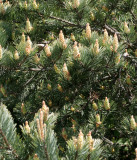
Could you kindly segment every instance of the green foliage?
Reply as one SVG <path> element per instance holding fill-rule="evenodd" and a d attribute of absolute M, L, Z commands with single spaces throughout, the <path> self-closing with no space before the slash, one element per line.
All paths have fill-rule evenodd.
<path fill-rule="evenodd" d="M 25 126 L 21 126 L 23 137 L 22 141 L 21 141 L 16 133 L 15 126 L 11 116 L 9 112 L 6 107 L 7 106 L 1 105 L 1 111 L 0 115 L 1 115 L 0 123 L 1 127 L 0 126 L 1 146 L 1 151 L 2 149 L 1 155 L 0 155 L 2 159 L 35 159 L 33 155 L 37 155 L 39 159 L 45 159 L 49 160 L 60 159 L 58 149 L 56 136 L 52 128 L 56 118 L 54 114 L 53 113 L 49 114 L 46 121 L 42 118 L 45 113 L 45 112 L 40 110 L 35 116 L 34 120 L 30 123 L 30 125 L 26 122 Z M 76 145 L 74 141 L 72 140 L 67 141 L 68 145 L 68 148 L 66 154 L 64 158 L 67 159 L 86 159 L 88 156 L 88 159 L 99 159 L 103 150 L 103 149 L 101 145 L 101 140 L 98 139 L 96 140 L 93 139 L 93 144 L 91 144 L 92 150 L 90 150 L 90 147 L 88 143 L 89 143 L 87 139 L 82 140 L 81 141 L 81 137 L 83 139 L 83 133 L 81 132 L 82 134 L 80 138 L 80 133 L 77 141 L 77 148 L 73 147 Z M 38 126 L 37 120 L 39 120 L 40 126 L 40 128 Z M 79 144 L 83 148 L 78 148 Z M 41 123 L 43 124 L 43 128 L 41 128 Z M 41 133 L 42 133 L 43 130 L 43 135 L 38 133 Z M 40 118 L 38 119 L 35 118 Z"/>
<path fill-rule="evenodd" d="M 24 145 L 19 137 L 16 132 L 16 128 L 14 127 L 16 127 L 13 121 L 13 119 L 11 115 L 7 109 L 5 105 L 1 104 L 0 109 L 1 107 L 0 112 L 0 144 L 1 150 L 0 154 L 2 160 L 3 158 L 10 159 L 17 159 L 19 158 L 19 154 L 21 155 L 23 154 L 24 146 Z"/>
<path fill-rule="evenodd" d="M 4 123 L 4 135 L 8 134 L 7 138 L 11 146 L 17 153 L 20 159 L 33 159 L 35 153 L 41 159 L 69 159 L 116 159 L 128 160 L 135 158 L 134 149 L 137 147 L 135 123 L 137 122 L 136 101 L 137 91 L 136 78 L 137 59 L 136 28 L 136 0 L 97 0 L 42 0 L 38 1 L 32 0 L 19 0 L 0 3 L 0 67 L 0 101 L 6 105 L 12 116 L 17 124 L 17 130 L 21 138 L 18 138 L 14 124 L 13 130 L 5 126 L 12 122 L 2 119 L 0 125 Z M 77 136 L 81 128 L 85 136 L 91 130 L 97 144 L 90 157 L 86 138 L 84 138 L 84 147 L 79 151 L 75 149 L 74 145 L 73 138 Z M 50 111 L 55 113 L 50 114 L 47 121 L 43 120 L 46 126 L 44 132 L 46 133 L 43 141 L 39 135 L 37 128 L 37 118 L 40 118 L 40 110 L 43 99 L 50 108 Z M 11 160 L 15 158 L 15 154 L 10 149 L 10 155 L 7 155 L 7 150 L 2 150 L 2 156 L 10 156 Z M 30 132 L 25 130 L 25 125 L 18 127 L 27 121 L 31 121 L 30 125 Z M 20 143 L 12 143 L 10 139 L 13 134 Z M 15 146 L 21 145 L 21 150 Z M 106 98 L 110 101 L 105 102 Z M 96 106 L 92 105 L 96 102 Z"/>

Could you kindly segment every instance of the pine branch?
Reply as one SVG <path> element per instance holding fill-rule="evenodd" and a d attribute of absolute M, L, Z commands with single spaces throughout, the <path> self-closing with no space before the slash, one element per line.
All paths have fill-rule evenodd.
<path fill-rule="evenodd" d="M 46 144 L 45 146 L 45 152 L 47 160 L 50 160 L 49 157 L 47 150 Z"/>
<path fill-rule="evenodd" d="M 11 149 L 10 145 L 9 145 L 7 140 L 2 130 L 3 129 L 0 129 L 0 133 L 2 136 L 5 143 L 8 147 L 10 149 Z"/>
<path fill-rule="evenodd" d="M 79 25 L 66 20 L 53 16 L 49 16 L 49 18 L 53 19 L 66 23 L 71 26 L 83 28 L 85 28 L 85 26 Z"/>
<path fill-rule="evenodd" d="M 2 150 L 8 149 L 8 148 L 1 146 L 0 145 L 0 150 L 1 150 L 4 149 Z"/>
<path fill-rule="evenodd" d="M 54 19 L 67 24 L 70 26 L 82 28 L 84 28 L 86 27 L 78 24 L 76 24 L 61 18 L 53 16 L 48 16 L 48 18 Z M 45 18 L 43 14 L 36 11 L 34 11 L 38 14 L 39 14 L 40 17 Z"/>
<path fill-rule="evenodd" d="M 76 151 L 75 158 L 75 160 L 77 160 L 78 155 L 78 151 Z"/>
<path fill-rule="evenodd" d="M 132 57 L 128 55 L 127 56 L 123 56 L 124 58 L 131 61 L 131 63 L 135 64 L 136 67 L 137 65 L 137 58 L 136 57 Z"/>
<path fill-rule="evenodd" d="M 26 59 L 27 61 L 28 56 L 26 56 L 20 64 L 19 62 L 19 68 L 24 62 L 25 64 Z"/>
<path fill-rule="evenodd" d="M 11 150 L 15 157 L 16 158 L 18 158 L 18 154 L 17 156 L 16 151 L 13 150 L 9 144 L 8 141 L 1 128 L 0 129 L 0 133 L 3 138 L 4 141 L 8 148 L 7 149 Z"/>
<path fill-rule="evenodd" d="M 34 78 L 39 74 L 41 70 L 38 72 L 26 82 L 23 86 L 24 87 L 28 85 L 30 83 L 31 83 Z"/>
<path fill-rule="evenodd" d="M 90 153 L 87 158 L 87 160 L 90 160 Z"/>
<path fill-rule="evenodd" d="M 134 19 L 136 24 L 137 20 L 136 14 L 135 16 L 134 14 L 131 9 L 130 13 Z"/>
<path fill-rule="evenodd" d="M 103 141 L 104 141 L 109 144 L 112 145 L 114 145 L 114 143 L 105 137 L 102 137 Z"/>
<path fill-rule="evenodd" d="M 29 68 L 30 71 L 40 71 L 44 69 L 41 68 Z"/>
<path fill-rule="evenodd" d="M 0 70 L 3 71 L 4 70 L 5 71 L 9 71 L 7 70 L 12 71 L 20 71 L 25 72 L 32 71 L 36 72 L 40 71 L 44 71 L 48 69 L 48 70 L 52 69 L 49 67 L 47 67 L 47 69 L 38 67 L 36 68 L 29 68 L 21 70 L 19 69 L 21 68 L 14 68 L 8 67 L 0 66 Z"/>
<path fill-rule="evenodd" d="M 123 43 L 127 45 L 126 49 L 127 47 L 127 49 L 130 48 L 133 52 L 136 48 L 136 44 L 135 46 L 131 43 L 127 41 L 126 41 Z"/>
<path fill-rule="evenodd" d="M 113 34 L 115 34 L 116 33 L 119 37 L 120 33 L 121 32 L 119 32 L 114 28 L 111 27 L 106 24 L 105 23 L 104 27 Z"/>

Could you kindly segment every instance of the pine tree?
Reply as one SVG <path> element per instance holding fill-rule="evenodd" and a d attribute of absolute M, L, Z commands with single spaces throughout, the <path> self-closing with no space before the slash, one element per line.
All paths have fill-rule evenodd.
<path fill-rule="evenodd" d="M 136 11 L 136 0 L 125 0 L 121 1 L 117 0 L 101 0 L 97 1 L 93 0 L 52 0 L 42 1 L 31 0 L 25 1 L 21 0 L 15 1 L 0 1 L 0 63 L 0 95 L 2 104 L 0 111 L 0 155 L 1 159 L 35 159 L 46 160 L 67 159 L 81 160 L 88 159 L 120 159 L 124 160 L 135 159 L 135 149 L 137 146 L 137 125 L 136 98 L 137 94 L 136 75 L 137 63 L 136 22 L 137 24 Z M 14 124 L 12 117 L 17 125 L 17 130 Z"/>

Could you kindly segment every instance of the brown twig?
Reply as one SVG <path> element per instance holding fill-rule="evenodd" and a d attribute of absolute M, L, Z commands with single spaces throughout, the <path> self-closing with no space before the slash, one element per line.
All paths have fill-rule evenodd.
<path fill-rule="evenodd" d="M 8 148 L 7 149 L 11 150 L 15 157 L 16 158 L 18 158 L 18 154 L 17 156 L 15 149 L 14 151 L 9 144 L 7 139 L 2 130 L 3 129 L 0 129 L 0 133 L 2 136 L 4 141 Z"/>
<path fill-rule="evenodd" d="M 10 145 L 8 143 L 7 139 L 4 134 L 2 130 L 3 129 L 0 129 L 0 133 L 2 136 L 5 143 L 8 147 L 10 149 L 11 149 Z"/>
<path fill-rule="evenodd" d="M 78 151 L 76 151 L 75 158 L 75 160 L 77 160 L 78 155 Z"/>
<path fill-rule="evenodd" d="M 24 87 L 28 85 L 30 83 L 31 83 L 34 78 L 39 74 L 41 70 L 38 72 L 26 82 L 23 86 Z"/>
<path fill-rule="evenodd" d="M 87 158 L 87 160 L 90 160 L 90 153 Z"/>
<path fill-rule="evenodd" d="M 104 27 L 113 34 L 117 33 L 115 34 L 120 35 L 120 32 L 119 32 L 115 29 L 111 27 L 106 24 L 105 23 Z"/>
<path fill-rule="evenodd" d="M 112 145 L 114 145 L 114 143 L 105 137 L 102 137 L 103 141 L 104 141 L 109 144 Z"/>
<path fill-rule="evenodd" d="M 29 56 L 25 56 L 25 57 L 22 62 L 20 62 L 18 66 L 20 67 L 24 62 L 25 64 L 25 62 L 28 57 Z"/>
<path fill-rule="evenodd" d="M 130 12 L 135 21 L 136 22 L 137 22 L 137 18 L 136 17 L 132 11 L 132 9 Z"/>
<path fill-rule="evenodd" d="M 46 145 L 45 146 L 45 152 L 47 160 L 49 160 L 49 158 Z"/>
<path fill-rule="evenodd" d="M 82 28 L 85 28 L 85 26 L 84 26 L 70 22 L 71 21 L 64 20 L 64 19 L 53 16 L 49 16 L 49 18 L 57 20 L 68 24 L 68 25 Z"/>
<path fill-rule="evenodd" d="M 52 16 L 48 16 L 48 18 L 54 19 L 67 24 L 71 26 L 83 28 L 86 26 L 82 26 L 78 24 L 73 23 L 64 19 L 58 17 Z M 44 15 L 43 14 L 36 11 L 34 11 L 38 14 L 39 14 L 40 17 L 44 18 Z"/>

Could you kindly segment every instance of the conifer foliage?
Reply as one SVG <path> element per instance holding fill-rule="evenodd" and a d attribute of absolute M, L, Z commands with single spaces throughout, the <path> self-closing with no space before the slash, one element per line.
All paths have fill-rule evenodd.
<path fill-rule="evenodd" d="M 48 113 L 47 107 L 43 101 L 43 103 L 42 108 L 35 115 L 34 119 L 30 124 L 26 121 L 24 126 L 21 126 L 23 136 L 24 140 L 22 141 L 20 137 L 17 135 L 14 123 L 11 115 L 7 109 L 5 105 L 1 105 L 1 113 L 0 111 L 1 118 L 0 120 L 1 124 L 0 133 L 1 137 L 0 141 L 1 145 L 1 149 L 0 158 L 3 159 L 35 159 L 33 160 L 40 159 L 45 159 L 49 160 L 52 159 L 56 159 L 56 160 L 60 159 L 59 154 L 56 136 L 53 130 L 54 123 L 56 119 L 56 117 L 53 113 L 49 114 Z M 102 148 L 100 147 L 101 143 L 101 140 L 97 139 L 92 139 L 91 133 L 90 131 L 86 138 L 85 139 L 81 130 L 77 138 L 74 138 L 68 141 L 68 152 L 64 158 L 67 159 L 86 159 L 88 156 L 88 159 L 95 159 L 99 157 L 102 152 Z"/>
<path fill-rule="evenodd" d="M 137 21 L 136 8 L 136 0 L 110 0 L 45 0 L 38 1 L 34 0 L 19 0 L 17 1 L 11 0 L 9 1 L 0 1 L 0 99 L 1 103 L 0 110 L 0 159 L 9 160 L 15 159 L 24 160 L 59 160 L 89 160 L 114 159 L 128 160 L 137 158 L 137 111 L 136 102 L 137 91 L 136 79 L 137 60 L 136 25 Z"/>

